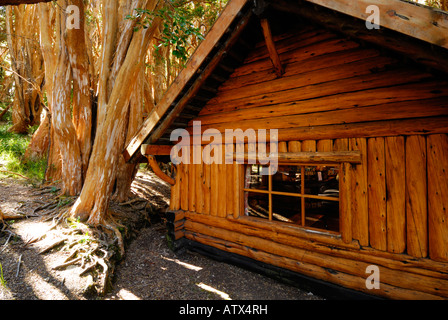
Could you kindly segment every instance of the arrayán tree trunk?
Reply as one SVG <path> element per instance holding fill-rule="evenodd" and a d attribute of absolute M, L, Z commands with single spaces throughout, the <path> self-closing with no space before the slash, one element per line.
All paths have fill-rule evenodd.
<path fill-rule="evenodd" d="M 126 143 L 137 131 L 143 120 L 143 112 L 149 113 L 154 106 L 154 96 L 160 96 L 160 92 L 152 93 L 158 81 L 152 81 L 152 74 L 148 74 L 145 63 L 147 55 L 160 40 L 155 37 L 160 32 L 161 16 L 151 15 L 151 22 L 139 20 L 144 18 L 126 19 L 126 15 L 132 15 L 138 7 L 148 13 L 158 11 L 158 5 L 165 6 L 165 2 L 158 0 L 102 0 L 94 3 L 81 0 L 60 0 L 54 2 L 35 5 L 40 11 L 40 46 L 45 64 L 45 90 L 48 103 L 48 114 L 38 131 L 43 137 L 47 131 L 49 139 L 38 144 L 38 134 L 34 145 L 39 146 L 49 143 L 46 179 L 61 181 L 63 194 L 78 197 L 68 214 L 91 225 L 111 227 L 108 211 L 110 199 L 125 201 L 137 169 L 136 165 L 125 164 L 121 156 Z M 76 6 L 81 15 L 78 28 L 69 28 L 67 6 Z M 164 68 L 160 68 L 157 80 L 171 78 Z M 89 10 L 93 13 L 88 20 L 82 15 Z M 170 60 L 170 51 L 165 49 L 164 54 Z M 141 29 L 139 22 L 146 26 Z M 43 146 L 37 149 L 42 152 Z M 101 12 L 101 18 L 96 16 Z"/>
<path fill-rule="evenodd" d="M 98 111 L 99 122 L 85 181 L 80 196 L 71 210 L 71 215 L 93 225 L 107 224 L 107 211 L 119 164 L 119 157 L 124 146 L 128 123 L 130 102 L 135 83 L 140 73 L 150 42 L 159 23 L 160 19 L 155 19 L 150 27 L 134 32 L 134 22 L 128 21 L 125 26 L 120 37 L 116 37 L 119 45 L 115 48 L 115 63 L 120 63 L 119 59 L 122 58 L 121 66 L 114 65 L 108 75 L 113 75 L 116 69 L 116 77 L 112 76 L 108 81 L 100 81 Z M 141 6 L 154 11 L 157 1 L 150 0 Z M 103 68 L 110 56 L 107 51 L 107 46 L 104 46 Z M 115 20 L 116 11 L 113 7 L 111 13 L 104 18 Z M 110 20 L 103 23 L 107 26 Z M 110 95 L 107 94 L 109 87 Z"/>
<path fill-rule="evenodd" d="M 15 87 L 15 93 L 12 111 L 13 126 L 9 130 L 16 133 L 28 133 L 29 127 L 39 124 L 42 107 L 40 87 L 44 79 L 44 75 L 43 60 L 34 26 L 38 23 L 38 16 L 34 7 L 21 5 L 17 7 L 6 7 L 6 21 L 7 40 L 11 65 Z"/>

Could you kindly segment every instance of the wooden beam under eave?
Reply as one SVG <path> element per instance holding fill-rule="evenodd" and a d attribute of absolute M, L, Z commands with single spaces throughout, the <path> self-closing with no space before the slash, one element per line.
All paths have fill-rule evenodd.
<path fill-rule="evenodd" d="M 355 24 L 355 19 L 347 15 L 318 6 L 310 7 L 310 4 L 306 5 L 309 0 L 301 1 L 299 5 L 293 5 L 289 2 L 284 0 L 277 0 L 271 4 L 273 9 L 290 14 L 294 14 L 335 32 L 343 34 L 351 38 L 361 40 L 366 42 L 398 53 L 405 56 L 415 62 L 431 68 L 438 71 L 448 73 L 448 52 L 445 48 L 420 41 L 417 37 L 407 36 L 405 33 L 397 34 L 400 30 L 384 28 L 382 26 L 380 30 L 371 30 L 367 29 L 363 20 L 358 20 Z M 448 13 L 441 13 L 433 8 L 436 13 L 434 19 L 439 20 L 441 15 L 448 16 Z M 416 9 L 424 9 L 417 6 Z M 431 9 L 425 8 L 425 10 L 433 10 Z M 334 14 L 340 13 L 340 15 Z"/>
<path fill-rule="evenodd" d="M 261 19 L 261 24 L 265 40 L 269 53 L 270 58 L 273 64 L 275 70 L 278 77 L 282 77 L 284 73 L 285 72 L 283 67 L 278 53 L 276 49 L 271 30 L 269 23 L 269 22 L 266 18 L 262 18 L 264 19 Z"/>
<path fill-rule="evenodd" d="M 390 0 L 386 1 L 380 0 L 359 0 L 355 1 L 345 0 L 305 0 L 308 2 L 325 7 L 329 9 L 361 19 L 365 21 L 372 13 L 366 9 L 372 5 L 377 6 L 381 27 L 385 27 L 438 46 L 448 49 L 448 13 L 440 10 L 408 1 L 402 0 Z"/>
<path fill-rule="evenodd" d="M 161 170 L 154 156 L 148 155 L 146 157 L 148 160 L 148 162 L 151 167 L 153 171 L 159 178 L 173 186 L 175 185 L 175 181 L 174 179 L 170 177 Z"/>
<path fill-rule="evenodd" d="M 159 145 L 143 144 L 141 147 L 141 153 L 145 156 L 151 155 L 152 156 L 166 156 L 171 154 L 171 149 L 174 147 L 171 145 Z"/>

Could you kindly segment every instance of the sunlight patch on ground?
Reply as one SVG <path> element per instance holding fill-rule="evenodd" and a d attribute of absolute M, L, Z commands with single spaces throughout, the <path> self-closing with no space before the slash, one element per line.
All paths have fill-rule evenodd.
<path fill-rule="evenodd" d="M 198 283 L 200 284 L 195 284 L 202 289 L 212 293 L 216 294 L 222 298 L 224 300 L 232 300 L 228 294 L 203 283 Z"/>
<path fill-rule="evenodd" d="M 67 296 L 62 293 L 59 289 L 50 283 L 40 275 L 33 272 L 28 275 L 25 280 L 33 289 L 33 291 L 36 297 L 41 300 L 68 300 Z"/>
<path fill-rule="evenodd" d="M 30 240 L 39 237 L 43 236 L 48 234 L 48 232 L 51 228 L 51 226 L 48 222 L 26 221 L 27 220 L 20 222 L 22 223 L 22 227 L 15 232 L 22 238 L 25 243 Z"/>
<path fill-rule="evenodd" d="M 169 261 L 174 262 L 188 269 L 196 271 L 199 271 L 203 269 L 202 267 L 194 266 L 194 265 L 183 262 L 177 259 L 173 259 L 161 256 L 162 259 Z"/>
<path fill-rule="evenodd" d="M 141 300 L 141 298 L 140 298 L 131 292 L 125 289 L 121 289 L 118 294 L 119 297 L 124 300 Z"/>

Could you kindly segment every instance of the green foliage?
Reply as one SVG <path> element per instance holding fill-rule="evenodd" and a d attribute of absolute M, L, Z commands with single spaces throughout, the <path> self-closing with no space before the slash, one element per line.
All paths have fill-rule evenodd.
<path fill-rule="evenodd" d="M 34 161 L 23 161 L 23 157 L 31 139 L 31 134 L 25 135 L 16 134 L 8 131 L 9 125 L 4 123 L 0 124 L 0 171 L 0 175 L 8 174 L 4 170 L 26 176 L 33 181 L 42 180 L 44 177 L 46 166 L 46 161 L 45 159 Z"/>
<path fill-rule="evenodd" d="M 441 6 L 441 1 L 439 0 L 426 0 L 425 3 L 428 7 L 429 6 L 437 8 L 439 8 L 440 10 Z"/>
<path fill-rule="evenodd" d="M 142 28 L 148 28 L 152 24 L 154 19 L 158 17 L 162 19 L 162 28 L 159 43 L 154 47 L 157 55 L 161 46 L 167 47 L 171 48 L 172 55 L 182 63 L 187 61 L 193 49 L 193 43 L 198 43 L 204 39 L 204 33 L 214 22 L 220 10 L 220 4 L 224 1 L 213 0 L 196 3 L 190 1 L 174 0 L 166 0 L 163 8 L 153 12 L 145 9 L 136 9 L 134 15 L 127 16 L 127 19 L 136 19 L 137 22 L 136 31 Z"/>

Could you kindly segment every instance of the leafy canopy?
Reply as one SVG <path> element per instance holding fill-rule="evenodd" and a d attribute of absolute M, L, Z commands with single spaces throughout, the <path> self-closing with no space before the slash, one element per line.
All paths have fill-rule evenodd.
<path fill-rule="evenodd" d="M 159 43 L 154 47 L 157 55 L 161 46 L 171 47 L 173 56 L 182 62 L 185 63 L 189 57 L 189 50 L 192 46 L 193 39 L 197 42 L 204 40 L 204 34 L 208 27 L 213 24 L 220 10 L 222 3 L 228 1 L 213 0 L 198 2 L 179 0 L 165 0 L 165 4 L 162 8 L 155 11 L 151 11 L 144 9 L 135 9 L 135 14 L 126 16 L 127 19 L 136 19 L 137 23 L 135 31 L 141 28 L 148 28 L 152 23 L 154 18 L 158 17 L 162 19 L 162 28 Z"/>

